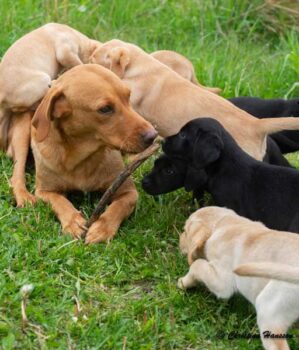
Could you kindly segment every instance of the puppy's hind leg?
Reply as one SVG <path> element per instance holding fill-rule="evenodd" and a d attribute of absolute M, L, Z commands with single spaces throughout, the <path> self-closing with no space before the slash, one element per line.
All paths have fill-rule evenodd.
<path fill-rule="evenodd" d="M 63 42 L 59 44 L 57 44 L 55 49 L 56 51 L 56 56 L 57 60 L 64 68 L 68 69 L 73 67 L 79 65 L 83 64 L 78 55 L 75 51 L 75 48 L 73 48 L 67 43 Z"/>
<path fill-rule="evenodd" d="M 288 328 L 295 322 L 298 317 L 298 312 L 299 306 L 298 302 L 299 296 L 299 291 L 298 286 L 292 285 L 284 282 L 274 281 L 270 281 L 257 298 L 255 305 L 257 313 L 257 318 L 261 339 L 266 350 L 290 350 L 286 339 L 278 335 L 286 335 Z"/>
<path fill-rule="evenodd" d="M 203 259 L 199 259 L 194 261 L 190 267 L 189 272 L 183 277 L 178 280 L 178 287 L 182 289 L 187 289 L 193 287 L 199 283 L 204 283 L 209 290 L 219 298 L 228 299 L 234 292 L 234 279 L 233 274 L 226 271 L 220 267 Z"/>
<path fill-rule="evenodd" d="M 8 135 L 10 123 L 10 112 L 1 107 L 0 108 L 0 150 L 6 151 L 7 150 L 8 142 Z"/>
<path fill-rule="evenodd" d="M 16 201 L 18 207 L 23 207 L 26 202 L 33 204 L 36 202 L 36 198 L 30 193 L 28 191 L 26 187 L 25 172 L 25 167 L 30 145 L 30 138 L 31 134 L 30 130 L 32 113 L 28 112 L 16 115 L 17 114 L 13 115 L 9 133 L 9 139 L 8 155 L 12 156 L 14 162 L 13 173 L 12 177 L 10 181 Z"/>

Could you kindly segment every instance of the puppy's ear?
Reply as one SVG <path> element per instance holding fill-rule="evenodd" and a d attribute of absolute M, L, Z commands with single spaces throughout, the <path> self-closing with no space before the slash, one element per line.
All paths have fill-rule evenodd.
<path fill-rule="evenodd" d="M 110 70 L 120 77 L 121 78 L 123 78 L 126 68 L 130 62 L 130 57 L 129 52 L 126 48 L 120 47 L 116 47 L 109 51 L 108 55 L 107 53 L 107 58 L 110 63 Z"/>
<path fill-rule="evenodd" d="M 215 132 L 208 132 L 203 135 L 197 136 L 194 146 L 193 151 L 193 163 L 192 163 L 195 168 L 205 168 L 207 165 L 212 163 L 218 159 L 224 146 L 221 137 Z"/>
<path fill-rule="evenodd" d="M 71 114 L 72 110 L 63 93 L 61 88 L 53 87 L 48 92 L 43 99 L 36 110 L 32 120 L 32 124 L 36 131 L 36 141 L 41 142 L 47 137 L 50 129 L 51 120 L 53 120 L 56 118 L 61 118 Z"/>
<path fill-rule="evenodd" d="M 187 236 L 191 238 L 191 241 L 189 245 L 188 254 L 188 264 L 191 265 L 194 261 L 200 257 L 202 250 L 204 247 L 205 243 L 210 237 L 212 233 L 211 229 L 201 220 L 198 221 L 193 223 L 192 223 L 190 228 L 191 232 L 188 232 Z"/>
<path fill-rule="evenodd" d="M 197 169 L 190 165 L 188 167 L 184 183 L 184 187 L 186 191 L 190 191 L 198 189 L 198 188 L 203 189 L 208 179 L 208 177 L 204 169 Z"/>

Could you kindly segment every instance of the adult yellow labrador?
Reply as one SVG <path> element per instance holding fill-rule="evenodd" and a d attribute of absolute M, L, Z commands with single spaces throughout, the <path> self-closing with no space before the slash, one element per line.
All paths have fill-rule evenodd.
<path fill-rule="evenodd" d="M 84 230 L 85 220 L 83 216 L 64 195 L 67 191 L 77 190 L 86 192 L 95 191 L 103 191 L 107 189 L 124 166 L 119 150 L 130 153 L 140 152 L 152 143 L 157 135 L 155 129 L 132 109 L 129 103 L 130 91 L 115 74 L 98 65 L 88 64 L 75 67 L 60 76 L 47 93 L 38 107 L 32 120 L 32 147 L 36 165 L 36 196 L 51 205 L 62 225 L 64 231 L 69 232 L 75 238 L 81 236 Z M 138 195 L 132 180 L 128 178 L 114 195 L 111 203 L 97 221 L 89 228 L 86 238 L 86 243 L 95 243 L 100 241 L 112 239 L 124 219 L 130 215 L 135 206 Z"/>

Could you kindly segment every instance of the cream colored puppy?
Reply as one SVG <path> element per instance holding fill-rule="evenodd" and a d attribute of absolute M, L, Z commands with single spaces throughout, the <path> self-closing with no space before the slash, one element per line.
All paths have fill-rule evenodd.
<path fill-rule="evenodd" d="M 229 298 L 235 293 L 239 292 L 255 306 L 257 314 L 257 320 L 263 344 L 266 350 L 285 350 L 289 348 L 286 340 L 269 337 L 269 331 L 273 335 L 286 334 L 288 329 L 299 317 L 299 236 L 294 233 L 271 230 L 259 222 L 254 222 L 238 215 L 233 211 L 225 208 L 215 207 L 208 207 L 199 210 L 192 214 L 186 222 L 184 230 L 180 237 L 180 247 L 183 253 L 187 254 L 190 268 L 186 276 L 179 279 L 178 286 L 183 289 L 190 288 L 201 282 L 205 284 L 207 288 L 219 298 Z"/>
<path fill-rule="evenodd" d="M 91 62 L 100 64 L 110 69 L 122 79 L 131 91 L 131 102 L 135 110 L 154 125 L 161 136 L 165 137 L 175 134 L 189 121 L 195 118 L 208 116 L 217 119 L 230 133 L 243 150 L 258 160 L 262 160 L 266 150 L 266 135 L 286 129 L 299 129 L 299 118 L 288 118 L 258 119 L 238 108 L 225 99 L 183 78 L 168 67 L 135 45 L 118 40 L 110 40 L 95 51 L 91 58 Z"/>
<path fill-rule="evenodd" d="M 5 54 L 0 65 L 0 149 L 6 151 L 8 155 L 12 157 L 15 163 L 11 183 L 18 206 L 23 206 L 26 201 L 34 203 L 35 199 L 27 190 L 25 184 L 25 165 L 30 143 L 30 121 L 37 104 L 43 97 L 51 85 L 51 81 L 56 78 L 62 69 L 66 69 L 88 62 L 91 55 L 100 44 L 68 26 L 54 23 L 49 23 L 23 36 L 11 46 Z"/>
<path fill-rule="evenodd" d="M 207 87 L 202 85 L 198 82 L 192 62 L 182 55 L 174 51 L 168 50 L 160 50 L 152 53 L 150 55 L 173 70 L 178 74 L 184 78 L 190 81 L 194 84 L 206 89 L 211 92 L 218 94 L 222 91 L 220 88 L 215 87 Z"/>

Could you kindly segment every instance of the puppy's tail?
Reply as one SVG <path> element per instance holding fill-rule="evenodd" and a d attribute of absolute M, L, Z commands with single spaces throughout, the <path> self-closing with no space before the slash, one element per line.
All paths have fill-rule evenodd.
<path fill-rule="evenodd" d="M 257 120 L 258 124 L 258 129 L 264 133 L 266 134 L 270 134 L 284 130 L 299 130 L 299 118 L 289 117 L 283 117 L 281 118 L 269 118 L 259 119 Z"/>
<path fill-rule="evenodd" d="M 238 266 L 234 271 L 237 275 L 242 276 L 255 277 L 259 277 L 278 280 L 295 284 L 299 284 L 299 268 L 292 266 L 284 264 L 265 262 L 259 263 L 249 263 Z"/>

